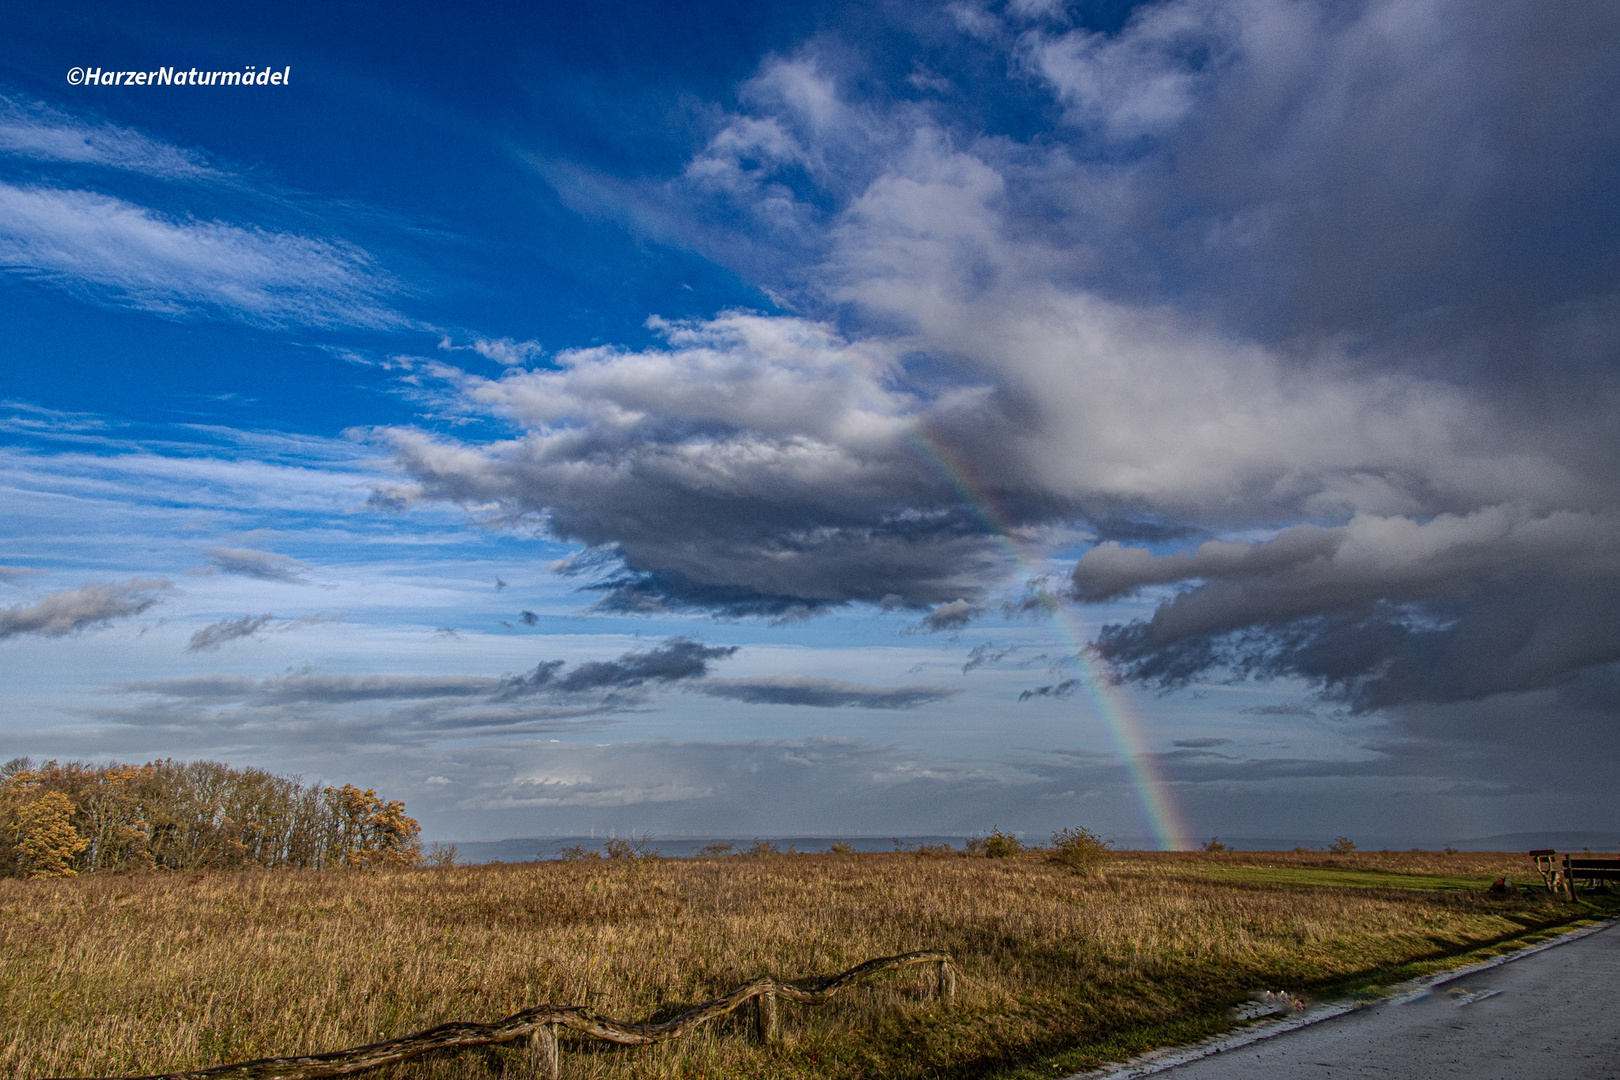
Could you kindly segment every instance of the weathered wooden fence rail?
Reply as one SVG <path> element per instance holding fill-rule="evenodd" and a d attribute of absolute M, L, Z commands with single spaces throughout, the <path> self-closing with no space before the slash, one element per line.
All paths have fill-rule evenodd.
<path fill-rule="evenodd" d="M 773 1042 L 779 1038 L 778 998 L 811 1005 L 823 1005 L 846 987 L 890 971 L 920 965 L 937 966 L 937 992 L 943 1000 L 955 996 L 955 969 L 948 952 L 930 950 L 874 959 L 814 984 L 800 985 L 762 976 L 662 1023 L 628 1023 L 599 1015 L 589 1006 L 538 1005 L 491 1023 L 453 1022 L 391 1040 L 329 1053 L 259 1060 L 187 1071 L 101 1080 L 310 1080 L 351 1075 L 428 1054 L 505 1043 L 527 1037 L 536 1074 L 556 1080 L 559 1069 L 557 1030 L 560 1026 L 596 1039 L 627 1045 L 643 1045 L 679 1037 L 696 1027 L 730 1013 L 751 1001 L 755 1003 L 755 1032 L 762 1041 Z"/>

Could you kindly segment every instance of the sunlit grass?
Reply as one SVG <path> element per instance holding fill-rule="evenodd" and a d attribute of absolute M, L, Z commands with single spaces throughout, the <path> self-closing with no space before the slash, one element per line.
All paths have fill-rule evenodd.
<path fill-rule="evenodd" d="M 951 950 L 963 974 L 953 1007 L 934 1000 L 929 971 L 903 974 L 818 1009 L 785 1005 L 783 1043 L 756 1046 L 741 1019 L 722 1021 L 688 1039 L 632 1050 L 564 1040 L 565 1077 L 707 1077 L 1004 1076 L 1084 1065 L 1226 1026 L 1225 1008 L 1259 987 L 1323 993 L 1442 963 L 1589 915 L 1592 909 L 1533 896 L 1498 898 L 1452 885 L 1527 874 L 1522 856 L 1122 853 L 1091 878 L 1073 875 L 1035 855 L 996 859 L 900 854 L 551 863 L 417 870 L 177 874 L 0 883 L 0 1076 L 140 1074 L 350 1046 L 452 1020 L 489 1020 L 538 1003 L 588 1003 L 619 1019 L 664 1018 L 764 972 L 787 978 L 822 977 L 872 957 L 931 947 Z M 486 1080 L 503 1056 L 466 1053 L 375 1074 L 441 1080 Z"/>

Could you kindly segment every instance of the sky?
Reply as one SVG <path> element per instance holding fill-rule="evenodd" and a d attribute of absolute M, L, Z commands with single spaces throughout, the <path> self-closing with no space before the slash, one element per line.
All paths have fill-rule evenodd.
<path fill-rule="evenodd" d="M 218 760 L 400 797 L 435 841 L 604 833 L 863 836 L 1093 830 L 1129 846 L 1185 847 L 1213 837 L 1410 846 L 1537 830 L 1620 830 L 1612 783 L 1620 748 L 1620 199 L 1620 7 L 1583 3 L 1265 0 L 432 4 L 14 3 L 0 24 L 0 760 Z"/>

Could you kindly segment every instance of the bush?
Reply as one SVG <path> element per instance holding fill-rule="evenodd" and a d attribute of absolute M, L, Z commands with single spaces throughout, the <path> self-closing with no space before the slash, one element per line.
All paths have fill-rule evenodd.
<path fill-rule="evenodd" d="M 594 848 L 588 848 L 584 843 L 568 846 L 559 846 L 559 859 L 566 862 L 599 859 L 602 857 L 600 851 Z"/>
<path fill-rule="evenodd" d="M 1052 861 L 1077 874 L 1089 875 L 1095 872 L 1110 853 L 1111 842 L 1082 827 L 1074 827 L 1054 833 L 1051 840 L 1052 846 L 1049 857 Z"/>
<path fill-rule="evenodd" d="M 697 855 L 707 857 L 722 857 L 736 854 L 736 846 L 733 842 L 716 841 L 706 844 L 698 850 Z"/>
<path fill-rule="evenodd" d="M 614 860 L 654 861 L 660 857 L 658 851 L 651 847 L 646 837 L 637 837 L 632 834 L 629 838 L 609 838 L 604 844 L 604 849 L 607 859 Z"/>
<path fill-rule="evenodd" d="M 856 849 L 848 842 L 841 840 L 836 840 L 827 849 L 827 854 L 840 855 L 852 855 L 856 854 Z"/>
<path fill-rule="evenodd" d="M 992 858 L 1005 858 L 1014 856 L 1025 850 L 1022 842 L 1015 836 L 996 829 L 983 839 L 982 850 L 985 856 Z"/>
<path fill-rule="evenodd" d="M 1340 855 L 1347 855 L 1357 852 L 1357 844 L 1349 838 L 1343 835 L 1337 837 L 1335 841 L 1328 849 L 1331 854 Z"/>
<path fill-rule="evenodd" d="M 1217 853 L 1226 852 L 1230 850 L 1228 846 L 1221 841 L 1217 835 L 1201 845 L 1201 850 L 1211 853 Z"/>

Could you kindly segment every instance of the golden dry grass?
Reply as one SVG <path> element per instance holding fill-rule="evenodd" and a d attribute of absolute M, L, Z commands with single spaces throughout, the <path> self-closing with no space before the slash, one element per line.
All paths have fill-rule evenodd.
<path fill-rule="evenodd" d="M 1532 877 L 1524 856 L 1119 853 L 1096 878 L 1077 878 L 1035 856 L 1004 859 L 878 855 L 552 863 L 387 871 L 291 871 L 84 877 L 59 881 L 0 881 L 0 1076 L 76 1076 L 147 1073 L 365 1043 L 450 1020 L 488 1020 L 540 1002 L 589 1003 L 620 1019 L 664 1018 L 765 971 L 789 979 L 830 974 L 871 957 L 930 947 L 951 950 L 963 972 L 954 1008 L 933 1001 L 925 968 L 817 1009 L 784 1005 L 785 1042 L 762 1048 L 748 1039 L 742 1020 L 723 1020 L 691 1038 L 641 1049 L 564 1041 L 564 1077 L 791 1077 L 1044 1075 L 1224 1026 L 1224 1008 L 1259 987 L 1336 993 L 1360 980 L 1387 978 L 1591 914 L 1592 909 L 1529 896 L 1502 900 L 1477 892 L 1280 885 L 1210 876 L 1224 869 L 1312 866 L 1477 878 Z M 513 1053 L 467 1053 L 372 1075 L 442 1080 L 483 1080 L 521 1060 Z"/>

